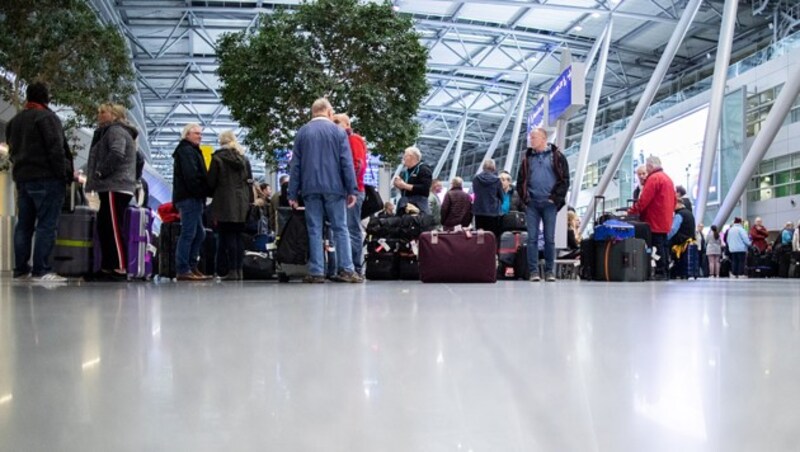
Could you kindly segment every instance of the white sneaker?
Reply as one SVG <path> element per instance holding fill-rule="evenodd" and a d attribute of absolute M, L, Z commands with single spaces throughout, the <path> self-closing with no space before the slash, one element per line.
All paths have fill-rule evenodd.
<path fill-rule="evenodd" d="M 40 282 L 57 283 L 68 282 L 67 278 L 66 278 L 55 273 L 48 273 L 41 276 L 31 278 L 34 280 Z"/>

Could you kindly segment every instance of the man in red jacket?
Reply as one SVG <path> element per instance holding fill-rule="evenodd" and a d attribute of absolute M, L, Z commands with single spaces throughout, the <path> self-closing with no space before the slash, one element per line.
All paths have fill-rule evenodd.
<path fill-rule="evenodd" d="M 365 141 L 363 137 L 353 132 L 349 116 L 345 114 L 335 114 L 333 122 L 346 131 L 353 159 L 354 168 L 358 189 L 356 201 L 355 205 L 347 209 L 347 223 L 351 244 L 352 259 L 356 273 L 362 274 L 363 260 L 363 240 L 360 221 L 362 207 L 365 197 L 364 178 L 367 167 L 367 149 Z"/>
<path fill-rule="evenodd" d="M 646 161 L 648 175 L 638 200 L 630 210 L 628 214 L 639 214 L 642 221 L 650 225 L 652 236 L 652 244 L 660 258 L 657 260 L 655 280 L 668 280 L 668 262 L 667 235 L 670 231 L 672 224 L 676 197 L 674 185 L 669 176 L 663 171 L 660 159 L 654 156 L 649 156 Z"/>

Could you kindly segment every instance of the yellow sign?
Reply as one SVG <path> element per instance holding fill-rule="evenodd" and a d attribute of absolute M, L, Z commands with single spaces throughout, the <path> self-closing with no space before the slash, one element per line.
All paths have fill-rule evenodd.
<path fill-rule="evenodd" d="M 210 167 L 210 164 L 212 159 L 212 155 L 214 151 L 214 147 L 210 145 L 200 145 L 200 149 L 201 149 L 206 166 L 207 171 Z"/>

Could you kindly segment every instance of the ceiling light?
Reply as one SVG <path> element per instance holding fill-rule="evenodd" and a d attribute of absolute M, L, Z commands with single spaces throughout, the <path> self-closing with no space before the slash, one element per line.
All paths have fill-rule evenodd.
<path fill-rule="evenodd" d="M 711 59 L 712 57 L 713 56 L 709 53 L 707 53 L 706 56 L 707 59 Z"/>
<path fill-rule="evenodd" d="M 575 31 L 579 32 L 583 30 L 583 27 L 579 25 L 577 25 L 572 29 Z"/>
<path fill-rule="evenodd" d="M 594 13 L 592 13 L 591 17 L 595 18 L 599 18 L 600 16 L 600 14 L 596 12 Z"/>

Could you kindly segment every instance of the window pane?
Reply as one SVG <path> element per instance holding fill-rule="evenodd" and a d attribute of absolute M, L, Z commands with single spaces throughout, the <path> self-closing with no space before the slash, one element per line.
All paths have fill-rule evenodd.
<path fill-rule="evenodd" d="M 766 174 L 772 173 L 774 170 L 774 161 L 772 160 L 764 160 L 766 161 L 762 161 L 759 167 L 759 173 L 763 175 Z"/>
<path fill-rule="evenodd" d="M 787 171 L 782 171 L 775 174 L 774 177 L 774 184 L 777 185 L 781 184 L 785 184 L 791 181 L 791 171 L 789 170 L 785 170 Z"/>
<path fill-rule="evenodd" d="M 776 187 L 775 186 L 774 192 L 774 196 L 777 198 L 789 196 L 791 195 L 791 186 L 787 185 Z"/>
<path fill-rule="evenodd" d="M 759 201 L 760 199 L 760 195 L 759 197 L 760 192 L 758 191 L 751 191 L 749 192 L 748 193 L 748 201 L 752 202 L 755 201 Z"/>
<path fill-rule="evenodd" d="M 779 171 L 791 168 L 791 155 L 785 155 L 774 159 L 775 163 L 775 170 Z"/>

